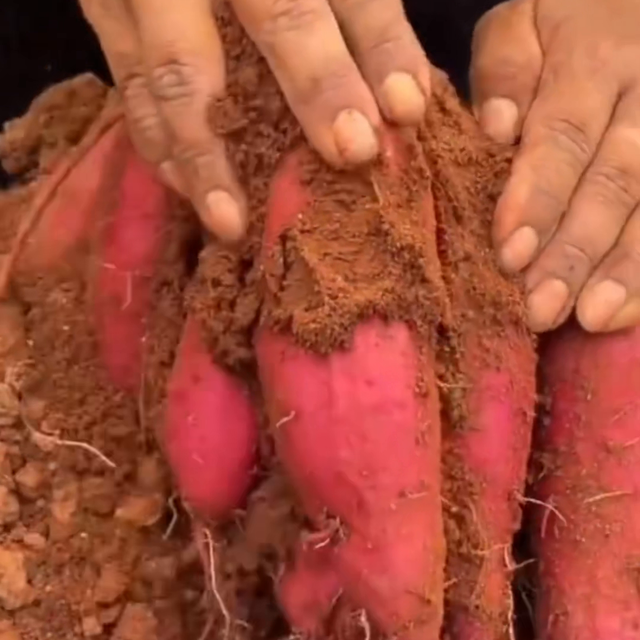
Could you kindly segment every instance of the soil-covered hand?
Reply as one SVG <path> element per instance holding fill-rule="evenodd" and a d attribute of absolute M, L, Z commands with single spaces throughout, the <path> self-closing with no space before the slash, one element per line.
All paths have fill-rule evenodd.
<path fill-rule="evenodd" d="M 551 330 L 565 320 L 575 305 L 579 322 L 589 331 L 610 331 L 640 322 L 640 66 L 640 5 L 634 0 L 512 0 L 496 7 L 479 22 L 475 33 L 472 84 L 474 104 L 481 123 L 488 134 L 507 143 L 522 138 L 511 176 L 496 211 L 494 235 L 504 268 L 515 271 L 527 269 L 529 323 L 537 331 Z"/>
<path fill-rule="evenodd" d="M 232 0 L 233 10 L 268 61 L 288 101 L 312 144 L 333 165 L 350 164 L 370 160 L 378 151 L 377 129 L 383 113 L 389 120 L 405 124 L 421 120 L 429 87 L 429 64 L 403 12 L 401 0 Z M 209 105 L 225 91 L 225 56 L 209 0 L 80 0 L 82 8 L 98 35 L 118 87 L 122 93 L 134 142 L 145 159 L 158 166 L 166 181 L 191 199 L 207 227 L 222 239 L 234 240 L 243 234 L 246 202 L 225 156 L 224 145 L 209 124 Z"/>

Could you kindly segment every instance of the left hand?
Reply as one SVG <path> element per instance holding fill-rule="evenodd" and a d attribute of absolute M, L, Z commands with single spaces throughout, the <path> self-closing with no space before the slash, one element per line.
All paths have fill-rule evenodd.
<path fill-rule="evenodd" d="M 575 306 L 579 322 L 589 331 L 611 331 L 640 323 L 640 3 L 633 0 L 512 0 L 493 8 L 478 24 L 474 38 L 472 80 L 474 108 L 485 131 L 500 141 L 511 143 L 521 139 L 510 177 L 495 213 L 494 236 L 503 268 L 514 272 L 526 269 L 530 328 L 540 332 L 555 328 L 567 318 Z"/>

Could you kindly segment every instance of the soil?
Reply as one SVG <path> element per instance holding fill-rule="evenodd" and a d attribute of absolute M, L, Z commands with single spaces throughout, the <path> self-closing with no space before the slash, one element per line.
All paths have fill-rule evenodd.
<path fill-rule="evenodd" d="M 145 354 L 144 402 L 113 387 L 100 366 L 92 317 L 85 308 L 91 292 L 87 279 L 86 251 L 59 269 L 37 274 L 15 273 L 12 295 L 0 308 L 0 336 L 16 336 L 13 344 L 3 345 L 0 396 L 0 602 L 3 606 L 0 640 L 58 638 L 168 639 L 220 637 L 222 619 L 210 617 L 215 604 L 190 527 L 190 518 L 175 495 L 152 432 L 163 411 L 164 387 L 185 315 L 190 311 L 198 319 L 214 359 L 245 380 L 260 403 L 252 334 L 261 323 L 292 335 L 302 346 L 322 354 L 347 348 L 357 323 L 372 316 L 408 323 L 423 351 L 437 354 L 445 421 L 450 429 L 463 429 L 468 409 L 462 393 L 468 373 L 462 363 L 463 338 L 473 332 L 490 342 L 497 327 L 510 326 L 526 341 L 520 285 L 499 275 L 490 246 L 490 217 L 510 162 L 510 151 L 483 139 L 444 77 L 435 73 L 433 98 L 423 126 L 384 139 L 397 151 L 358 171 L 332 171 L 309 149 L 267 66 L 224 7 L 219 19 L 226 46 L 229 96 L 211 109 L 212 124 L 224 138 L 249 202 L 249 233 L 241 246 L 229 248 L 207 238 L 196 262 L 192 257 L 202 242 L 191 211 L 182 203 L 174 201 L 169 236 L 154 278 L 154 307 Z M 273 458 L 269 431 L 263 431 L 262 465 L 246 512 L 215 533 L 215 564 L 225 602 L 233 604 L 234 615 L 253 626 L 239 635 L 276 639 L 289 633 L 273 602 L 271 586 L 302 525 L 295 502 Z M 6 253 L 38 185 L 103 109 L 108 92 L 91 77 L 81 77 L 39 98 L 26 117 L 11 124 L 0 146 L 5 168 L 22 176 L 25 185 L 3 194 L 0 200 L 0 253 Z M 301 179 L 312 198 L 297 220 L 273 241 L 263 242 L 270 183 L 285 154 L 298 152 Z M 504 354 L 486 349 L 487 364 L 502 367 Z M 425 215 L 425 198 L 434 202 Z"/>

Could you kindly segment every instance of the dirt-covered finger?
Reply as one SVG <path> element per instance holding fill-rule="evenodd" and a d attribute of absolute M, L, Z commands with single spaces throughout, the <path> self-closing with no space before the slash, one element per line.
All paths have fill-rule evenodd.
<path fill-rule="evenodd" d="M 293 111 L 302 125 L 309 140 L 328 162 L 339 166 L 369 161 L 375 157 L 379 150 L 377 131 L 381 119 L 375 99 L 348 49 L 331 8 L 326 0 L 233 0 L 233 5 L 240 20 L 269 63 Z"/>
<path fill-rule="evenodd" d="M 486 133 L 500 142 L 513 143 L 521 133 L 522 125 L 534 97 L 541 73 L 543 56 L 537 36 L 534 19 L 534 6 L 532 0 L 511 0 L 498 5 L 484 15 L 476 26 L 473 37 L 470 82 L 474 110 L 481 126 Z"/>
<path fill-rule="evenodd" d="M 379 105 L 388 120 L 404 125 L 416 124 L 422 121 L 430 91 L 430 66 L 425 53 L 407 19 L 400 0 L 330 0 L 333 10 L 347 42 L 367 82 L 374 92 Z"/>
<path fill-rule="evenodd" d="M 212 14 L 209 0 L 189 0 L 179 3 L 168 0 L 130 0 L 139 31 L 145 69 L 151 93 L 156 103 L 171 145 L 171 157 L 191 199 L 206 227 L 223 240 L 236 240 L 243 234 L 245 223 L 244 199 L 227 159 L 223 142 L 216 137 L 210 124 L 211 104 L 223 95 L 225 86 L 225 71 L 222 47 L 218 31 Z"/>
<path fill-rule="evenodd" d="M 140 45 L 133 16 L 124 0 L 80 0 L 80 4 L 87 19 L 93 28 L 99 40 L 115 82 L 123 98 L 131 138 L 140 154 L 149 162 L 160 165 L 169 158 L 168 140 L 160 119 L 157 107 L 150 92 L 144 70 Z"/>

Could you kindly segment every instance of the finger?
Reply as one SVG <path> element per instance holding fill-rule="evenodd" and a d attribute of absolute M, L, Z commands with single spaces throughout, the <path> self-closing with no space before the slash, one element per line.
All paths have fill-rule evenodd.
<path fill-rule="evenodd" d="M 532 0 L 512 0 L 498 5 L 484 15 L 475 27 L 473 38 L 470 77 L 472 100 L 480 125 L 487 134 L 499 142 L 513 144 L 520 134 L 523 122 L 533 101 L 541 73 L 543 57 L 534 22 L 534 5 Z"/>
<path fill-rule="evenodd" d="M 348 44 L 366 80 L 373 91 L 384 114 L 389 120 L 402 125 L 419 124 L 423 119 L 430 90 L 430 67 L 427 57 L 405 15 L 401 0 L 330 0 L 333 10 Z"/>
<path fill-rule="evenodd" d="M 344 41 L 338 25 L 327 0 L 233 0 L 233 5 L 240 20 L 269 63 L 293 111 L 302 125 L 309 140 L 328 162 L 338 166 L 365 162 L 377 156 L 379 146 L 376 129 L 380 124 L 380 115 L 374 97 L 357 67 Z"/>
<path fill-rule="evenodd" d="M 221 239 L 236 240 L 243 234 L 245 224 L 244 199 L 227 160 L 223 142 L 215 136 L 209 122 L 209 113 L 213 101 L 223 95 L 225 78 L 224 59 L 219 35 L 211 13 L 209 0 L 184 0 L 178 3 L 173 0 L 129 0 L 138 26 L 149 87 L 171 142 L 171 155 L 185 183 L 190 198 L 206 226 Z"/>
<path fill-rule="evenodd" d="M 532 292 L 529 298 L 529 316 L 532 329 L 542 332 L 554 328 L 566 319 L 574 305 L 577 297 L 592 272 L 614 245 L 634 209 L 640 201 L 640 96 L 629 96 L 620 102 L 595 159 L 584 175 L 572 200 L 568 211 L 554 236 L 527 274 L 527 284 Z M 557 291 L 552 296 L 545 295 L 545 291 Z M 603 303 L 600 307 L 604 309 L 607 305 Z"/>
<path fill-rule="evenodd" d="M 636 207 L 616 246 L 603 261 L 581 294 L 577 306 L 577 316 L 580 323 L 587 331 L 602 332 L 614 331 L 640 324 L 640 208 Z"/>
<path fill-rule="evenodd" d="M 584 171 L 592 159 L 599 142 L 608 124 L 617 99 L 617 85 L 588 67 L 560 55 L 543 70 L 537 96 L 524 123 L 521 144 L 513 164 L 510 177 L 496 208 L 493 232 L 502 265 L 507 271 L 518 271 L 526 267 L 545 245 L 555 230 L 568 206 L 571 196 Z"/>
<path fill-rule="evenodd" d="M 147 85 L 140 50 L 140 46 L 133 17 L 123 0 L 79 0 L 84 13 L 96 33 L 116 84 L 123 98 L 131 138 L 139 153 L 149 162 L 158 165 L 169 158 L 169 144 L 155 104 Z"/>

